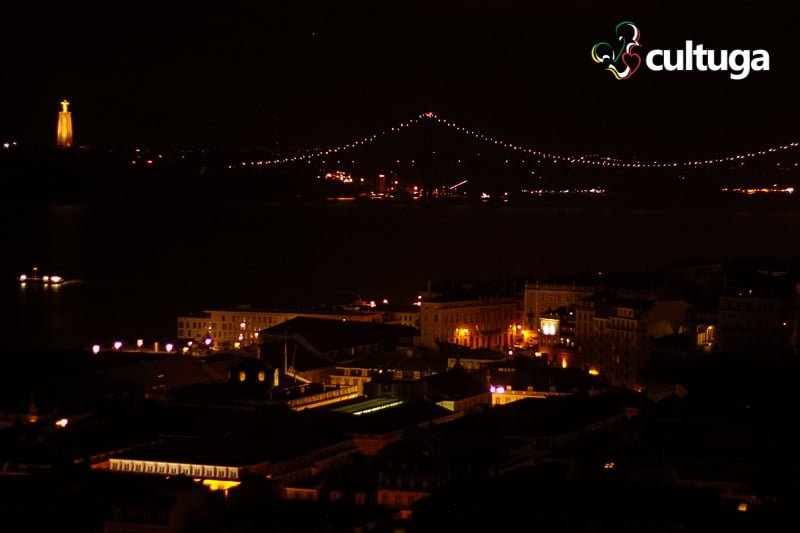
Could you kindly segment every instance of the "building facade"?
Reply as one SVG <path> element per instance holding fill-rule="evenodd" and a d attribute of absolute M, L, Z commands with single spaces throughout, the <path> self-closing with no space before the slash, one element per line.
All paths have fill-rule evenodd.
<path fill-rule="evenodd" d="M 594 370 L 607 378 L 611 384 L 633 388 L 637 386 L 638 368 L 646 359 L 648 334 L 645 313 L 652 306 L 652 302 L 640 300 L 618 300 L 597 296 L 584 299 L 576 310 L 576 363 Z"/>
<path fill-rule="evenodd" d="M 333 320 L 378 323 L 383 321 L 382 312 L 352 311 L 333 311 L 327 312 L 319 311 L 279 310 L 244 308 L 207 310 L 191 315 L 179 316 L 177 320 L 177 335 L 179 339 L 203 342 L 210 337 L 215 344 L 231 344 L 239 342 L 243 345 L 257 342 L 260 330 L 266 329 L 298 317 L 320 318 Z"/>
<path fill-rule="evenodd" d="M 420 307 L 421 346 L 436 348 L 439 342 L 447 342 L 474 349 L 481 348 L 500 350 L 514 345 L 517 316 L 517 305 L 512 298 L 479 298 L 467 300 L 434 299 L 429 301 L 423 301 Z"/>
<path fill-rule="evenodd" d="M 600 273 L 568 275 L 542 282 L 526 283 L 524 294 L 524 311 L 525 327 L 532 337 L 542 334 L 541 319 L 563 308 L 568 312 L 573 312 L 582 300 L 598 292 L 613 294 L 620 297 L 654 300 L 663 297 L 666 287 L 664 280 L 660 275 L 647 273 Z"/>

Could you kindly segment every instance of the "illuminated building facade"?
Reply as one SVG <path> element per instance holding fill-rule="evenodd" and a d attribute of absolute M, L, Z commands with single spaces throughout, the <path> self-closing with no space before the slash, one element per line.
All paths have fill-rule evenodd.
<path fill-rule="evenodd" d="M 489 390 L 490 394 L 490 405 L 493 406 L 503 405 L 525 399 L 545 399 L 550 397 L 563 396 L 569 396 L 573 393 L 565 392 L 558 392 L 549 388 L 546 390 L 534 390 L 534 388 L 529 386 L 524 389 L 515 389 L 510 385 L 491 385 Z"/>
<path fill-rule="evenodd" d="M 436 348 L 438 342 L 447 342 L 473 349 L 484 348 L 499 350 L 513 346 L 516 337 L 517 307 L 516 302 L 510 298 L 479 298 L 467 300 L 453 300 L 445 298 L 437 299 L 422 301 L 420 312 L 421 344 L 426 347 Z"/>
<path fill-rule="evenodd" d="M 524 313 L 527 320 L 526 326 L 528 330 L 537 331 L 542 327 L 541 318 L 550 310 L 561 308 L 574 308 L 581 299 L 591 295 L 597 289 L 592 285 L 580 285 L 572 283 L 541 283 L 526 283 L 524 302 Z"/>
<path fill-rule="evenodd" d="M 552 310 L 548 309 L 539 317 L 538 340 L 537 351 L 551 361 L 557 363 L 565 359 L 571 360 L 575 342 L 575 307 L 562 307 Z"/>
<path fill-rule="evenodd" d="M 68 148 L 72 146 L 73 142 L 73 134 L 71 113 L 68 109 L 70 102 L 64 99 L 61 103 L 62 109 L 59 113 L 57 131 L 57 146 L 61 148 Z"/>
<path fill-rule="evenodd" d="M 177 338 L 202 342 L 207 338 L 211 338 L 215 344 L 233 344 L 239 341 L 243 346 L 257 342 L 260 330 L 269 328 L 298 317 L 320 318 L 333 320 L 381 323 L 383 319 L 382 312 L 348 311 L 309 311 L 277 310 L 246 308 L 206 310 L 199 314 L 178 316 L 177 321 Z"/>
<path fill-rule="evenodd" d="M 541 325 L 540 319 L 547 313 L 563 308 L 572 311 L 585 298 L 597 292 L 607 293 L 629 298 L 658 299 L 663 296 L 664 280 L 660 275 L 647 273 L 603 273 L 599 272 L 563 276 L 540 282 L 526 283 L 524 297 L 524 313 L 526 321 L 526 328 L 532 332 L 538 331 Z"/>
<path fill-rule="evenodd" d="M 186 462 L 172 461 L 168 462 L 164 461 L 129 458 L 114 458 L 109 459 L 109 470 L 117 472 L 162 475 L 183 475 L 195 478 L 210 479 L 223 481 L 239 481 L 243 471 L 249 471 L 259 472 L 265 469 L 265 465 L 245 466 L 239 466 L 208 464 L 201 464 Z"/>

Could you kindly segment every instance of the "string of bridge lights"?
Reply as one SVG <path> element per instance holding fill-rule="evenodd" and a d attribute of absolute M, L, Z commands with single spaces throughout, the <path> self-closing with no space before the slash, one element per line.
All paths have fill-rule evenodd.
<path fill-rule="evenodd" d="M 559 163 L 600 167 L 640 169 L 695 168 L 727 163 L 740 163 L 746 160 L 800 147 L 800 142 L 793 142 L 760 150 L 713 158 L 666 162 L 655 161 L 643 162 L 631 162 L 612 157 L 596 155 L 584 156 L 572 156 L 538 150 L 518 145 L 462 126 L 439 116 L 432 112 L 425 112 L 385 130 L 338 146 L 310 151 L 304 154 L 267 160 L 242 161 L 239 166 L 272 166 L 290 163 L 307 161 L 345 151 L 375 142 L 379 138 L 404 130 L 425 121 L 432 120 L 442 125 L 474 139 L 520 153 Z M 234 168 L 233 164 L 227 168 Z"/>

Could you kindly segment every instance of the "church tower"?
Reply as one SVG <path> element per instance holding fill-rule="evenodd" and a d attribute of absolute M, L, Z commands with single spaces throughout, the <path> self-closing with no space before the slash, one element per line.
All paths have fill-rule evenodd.
<path fill-rule="evenodd" d="M 61 148 L 68 148 L 72 146 L 73 138 L 71 113 L 68 109 L 69 103 L 66 99 L 61 102 L 62 110 L 59 112 L 57 134 L 57 146 Z"/>

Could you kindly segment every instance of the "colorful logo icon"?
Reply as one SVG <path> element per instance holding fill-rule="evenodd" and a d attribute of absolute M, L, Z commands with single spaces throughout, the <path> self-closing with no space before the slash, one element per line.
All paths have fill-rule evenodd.
<path fill-rule="evenodd" d="M 594 63 L 602 64 L 619 80 L 628 79 L 638 70 L 642 63 L 642 57 L 633 51 L 640 46 L 640 32 L 636 25 L 629 21 L 623 21 L 616 25 L 615 32 L 618 42 L 616 46 L 606 42 L 599 42 L 592 47 L 591 54 Z"/>

